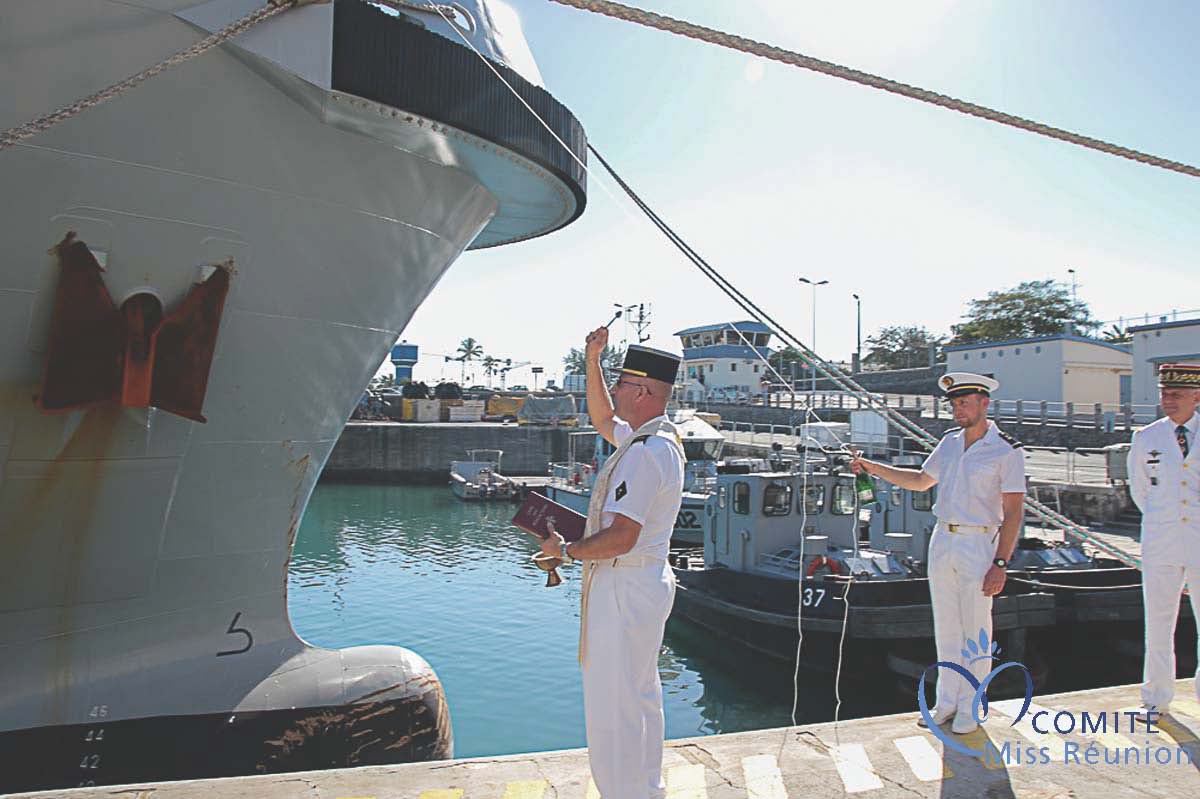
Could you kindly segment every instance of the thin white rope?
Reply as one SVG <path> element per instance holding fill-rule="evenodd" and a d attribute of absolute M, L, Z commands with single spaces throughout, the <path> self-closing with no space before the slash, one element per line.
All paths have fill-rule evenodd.
<path fill-rule="evenodd" d="M 549 0 L 556 3 L 648 27 L 842 79 L 1018 129 L 1193 177 L 1200 177 L 1200 167 L 1170 160 L 1034 121 L 893 80 L 742 37 L 607 0 Z"/>

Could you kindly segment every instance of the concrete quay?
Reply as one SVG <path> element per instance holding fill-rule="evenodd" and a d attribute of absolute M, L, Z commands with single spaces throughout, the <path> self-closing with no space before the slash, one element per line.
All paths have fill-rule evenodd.
<path fill-rule="evenodd" d="M 1035 697 L 1023 721 L 1012 726 L 1021 700 L 992 701 L 990 718 L 975 734 L 952 737 L 971 749 L 1009 751 L 1008 763 L 949 752 L 939 739 L 916 726 L 917 713 L 669 741 L 664 759 L 669 799 L 831 799 L 853 795 L 871 799 L 953 798 L 976 799 L 1112 799 L 1158 797 L 1174 799 L 1200 795 L 1200 709 L 1190 680 L 1179 680 L 1171 711 L 1149 735 L 1142 724 L 1133 732 L 1125 715 L 1120 730 L 1111 726 L 1114 713 L 1131 709 L 1139 701 L 1137 685 Z M 94 788 L 16 795 L 75 799 L 485 799 L 600 799 L 590 778 L 584 749 L 489 758 L 222 779 Z M 1094 720 L 1104 713 L 1110 726 L 1101 732 L 1079 732 L 1084 711 Z M 1027 751 L 1043 748 L 1047 756 L 1028 760 Z"/>
<path fill-rule="evenodd" d="M 580 428 L 485 422 L 455 423 L 421 423 L 352 421 L 345 426 L 322 473 L 322 479 L 349 481 L 403 483 L 444 483 L 448 478 L 450 461 L 468 459 L 468 449 L 503 449 L 502 472 L 509 476 L 546 475 L 549 463 L 567 460 L 569 435 Z"/>

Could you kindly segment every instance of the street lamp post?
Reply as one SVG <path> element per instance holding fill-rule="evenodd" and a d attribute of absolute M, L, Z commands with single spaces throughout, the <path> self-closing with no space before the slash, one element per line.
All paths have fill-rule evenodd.
<path fill-rule="evenodd" d="M 852 296 L 856 303 L 856 372 L 861 372 L 862 368 L 861 341 L 861 296 L 853 292 Z"/>
<path fill-rule="evenodd" d="M 800 277 L 799 282 L 809 284 L 812 288 L 812 337 L 811 350 L 816 355 L 816 290 L 819 286 L 829 284 L 828 280 L 813 281 L 805 277 Z M 816 389 L 816 367 L 814 362 L 811 366 L 812 370 L 811 387 L 812 392 L 815 393 Z"/>

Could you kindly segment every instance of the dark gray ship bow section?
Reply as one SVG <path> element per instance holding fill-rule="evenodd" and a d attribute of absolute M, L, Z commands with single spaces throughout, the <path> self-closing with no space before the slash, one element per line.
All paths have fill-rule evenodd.
<path fill-rule="evenodd" d="M 428 30 L 403 16 L 393 16 L 359 0 L 342 0 L 335 4 L 334 15 L 331 84 L 333 90 L 374 101 L 443 123 L 518 154 L 549 171 L 569 188 L 575 199 L 574 214 L 540 236 L 566 225 L 582 214 L 586 203 L 586 136 L 582 125 L 564 105 L 509 67 L 493 61 L 485 62 L 471 49 Z M 554 132 L 550 133 L 493 73 L 494 68 Z M 567 153 L 554 135 L 571 149 Z"/>

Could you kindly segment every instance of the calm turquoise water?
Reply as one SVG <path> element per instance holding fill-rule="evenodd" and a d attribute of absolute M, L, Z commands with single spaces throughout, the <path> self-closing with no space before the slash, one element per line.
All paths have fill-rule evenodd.
<path fill-rule="evenodd" d="M 564 569 L 565 584 L 555 589 L 544 588 L 545 576 L 527 560 L 534 549 L 531 537 L 508 524 L 515 507 L 461 504 L 446 488 L 320 484 L 313 495 L 296 542 L 289 580 L 289 606 L 296 632 L 314 644 L 337 647 L 374 643 L 403 645 L 422 655 L 440 675 L 449 699 L 457 756 L 465 757 L 577 747 L 585 744 L 579 671 L 576 660 L 579 613 L 578 568 Z M 792 674 L 785 668 L 758 665 L 752 656 L 732 654 L 682 622 L 671 622 L 660 658 L 668 738 L 777 727 L 790 722 Z"/>

